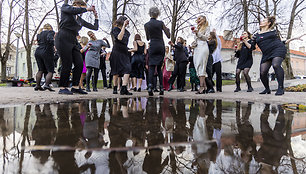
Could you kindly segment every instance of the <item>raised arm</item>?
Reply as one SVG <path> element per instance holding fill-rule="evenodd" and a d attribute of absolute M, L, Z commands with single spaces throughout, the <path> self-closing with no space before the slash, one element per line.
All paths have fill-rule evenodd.
<path fill-rule="evenodd" d="M 150 39 L 150 37 L 149 32 L 147 28 L 147 25 L 144 26 L 147 40 L 148 42 Z"/>
<path fill-rule="evenodd" d="M 61 8 L 61 12 L 62 12 L 75 15 L 80 14 L 88 11 L 87 10 L 86 8 L 78 7 L 74 7 L 70 5 L 66 4 L 64 4 Z"/>
<path fill-rule="evenodd" d="M 294 40 L 298 40 L 303 41 L 301 38 L 306 35 L 306 34 L 304 34 L 298 37 L 292 38 L 285 41 L 285 44 L 287 44 Z"/>
<path fill-rule="evenodd" d="M 82 25 L 83 26 L 90 29 L 97 31 L 99 27 L 99 23 L 98 19 L 95 19 L 95 20 L 94 24 L 89 23 L 84 20 L 81 18 L 80 18 Z"/>
<path fill-rule="evenodd" d="M 163 30 L 169 40 L 170 37 L 170 29 L 166 27 L 164 23 L 163 24 Z"/>
<path fill-rule="evenodd" d="M 125 29 L 129 22 L 128 20 L 125 20 L 120 32 L 117 38 L 117 39 L 121 41 L 123 38 L 125 33 Z"/>

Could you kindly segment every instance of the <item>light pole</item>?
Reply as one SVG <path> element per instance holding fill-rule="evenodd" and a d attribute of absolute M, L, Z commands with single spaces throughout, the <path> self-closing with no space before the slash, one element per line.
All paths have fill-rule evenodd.
<path fill-rule="evenodd" d="M 18 76 L 16 75 L 18 75 L 17 70 L 18 72 L 18 62 L 19 48 L 19 40 L 21 36 L 21 34 L 17 33 L 15 33 L 15 35 L 17 38 L 17 43 L 16 54 L 15 69 L 15 78 L 16 80 Z"/>

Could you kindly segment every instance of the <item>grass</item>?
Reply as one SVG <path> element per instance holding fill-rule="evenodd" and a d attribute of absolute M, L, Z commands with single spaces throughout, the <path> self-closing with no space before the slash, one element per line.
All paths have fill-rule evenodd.
<path fill-rule="evenodd" d="M 5 83 L 0 83 L 0 87 L 6 87 L 8 85 Z"/>

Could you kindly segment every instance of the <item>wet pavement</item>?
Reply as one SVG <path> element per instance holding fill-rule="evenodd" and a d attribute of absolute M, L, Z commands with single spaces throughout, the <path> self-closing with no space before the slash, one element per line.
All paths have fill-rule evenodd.
<path fill-rule="evenodd" d="M 129 174 L 184 173 L 257 173 L 306 173 L 306 114 L 283 109 L 280 105 L 248 102 L 228 102 L 220 100 L 203 100 L 137 97 L 139 98 L 118 98 L 95 100 L 82 100 L 68 103 L 47 104 L 0 108 L 0 173 L 63 173 L 68 174 L 83 173 L 116 174 L 125 173 Z"/>

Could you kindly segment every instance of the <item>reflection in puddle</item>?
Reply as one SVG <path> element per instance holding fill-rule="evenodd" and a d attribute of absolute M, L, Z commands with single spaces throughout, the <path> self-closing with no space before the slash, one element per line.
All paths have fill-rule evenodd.
<path fill-rule="evenodd" d="M 305 114 L 284 110 L 281 106 L 267 104 L 232 102 L 226 102 L 219 100 L 191 100 L 160 98 L 133 98 L 129 99 L 112 99 L 81 101 L 73 103 L 68 103 L 20 106 L 13 108 L 0 108 L 0 152 L 0 173 L 110 173 L 114 174 L 125 173 L 149 173 L 252 173 L 304 173 L 306 166 L 305 138 L 306 122 Z"/>

